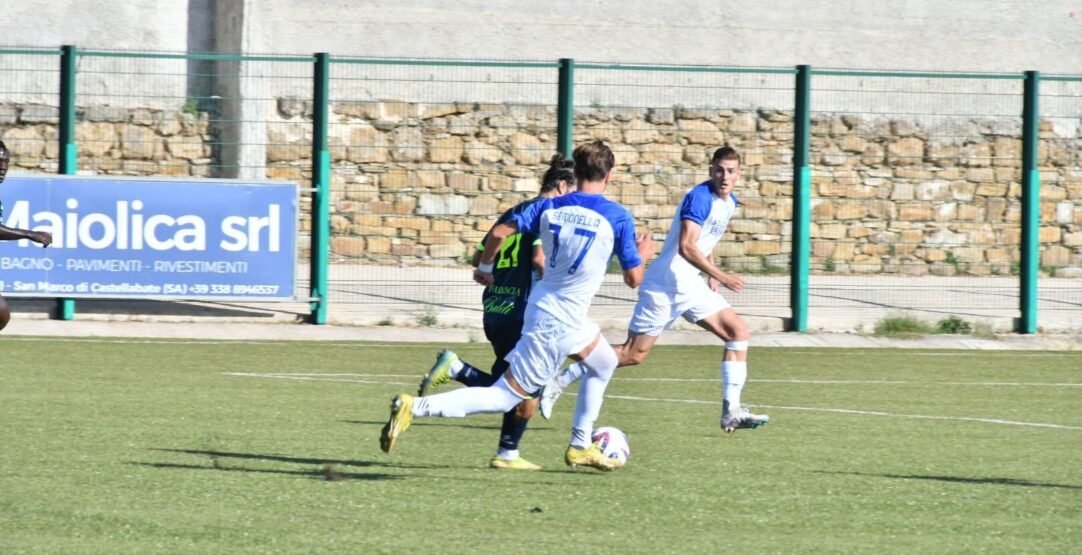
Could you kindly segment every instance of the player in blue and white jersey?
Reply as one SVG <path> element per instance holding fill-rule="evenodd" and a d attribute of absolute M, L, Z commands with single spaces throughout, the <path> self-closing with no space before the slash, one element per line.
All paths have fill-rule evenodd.
<path fill-rule="evenodd" d="M 28 239 L 40 244 L 44 247 L 48 247 L 52 241 L 52 236 L 49 232 L 21 229 L 8 227 L 0 223 L 0 240 L 15 240 Z M 0 140 L 0 184 L 5 180 L 10 161 L 10 151 L 4 143 Z M 0 331 L 10 322 L 10 310 L 5 299 L 0 295 Z M 2 222 L 3 206 L 0 202 L 0 222 Z"/>
<path fill-rule="evenodd" d="M 504 412 L 537 393 L 556 373 L 562 361 L 569 357 L 582 363 L 585 370 L 574 415 L 570 442 L 564 460 L 570 466 L 590 466 L 603 470 L 614 470 L 620 463 L 606 457 L 590 438 L 603 401 L 604 390 L 619 361 L 613 348 L 603 340 L 598 326 L 586 314 L 594 296 L 602 284 L 611 255 L 618 257 L 625 283 L 634 289 L 643 281 L 644 263 L 653 253 L 653 244 L 648 235 L 636 237 L 633 218 L 624 207 L 601 196 L 609 181 L 615 161 L 611 150 L 601 140 L 579 146 L 574 152 L 575 176 L 580 190 L 571 194 L 538 202 L 491 230 L 480 264 L 474 272 L 474 280 L 488 287 L 493 282 L 492 271 L 497 251 L 504 239 L 520 229 L 540 236 L 546 259 L 545 275 L 533 287 L 527 307 L 522 337 L 508 356 L 509 370 L 491 387 L 464 388 L 442 394 L 416 398 L 402 393 L 392 400 L 390 418 L 381 433 L 381 449 L 388 453 L 415 416 L 459 417 L 477 413 Z"/>
<path fill-rule="evenodd" d="M 712 157 L 710 169 L 711 178 L 688 191 L 682 200 L 658 259 L 650 265 L 639 292 L 639 299 L 630 323 L 627 342 L 616 349 L 620 357 L 620 366 L 641 364 L 650 353 L 659 335 L 681 317 L 713 333 L 724 341 L 725 349 L 721 366 L 723 389 L 723 408 L 720 425 L 725 432 L 761 426 L 769 421 L 769 416 L 753 414 L 741 405 L 741 393 L 747 374 L 747 353 L 750 331 L 724 298 L 717 293 L 719 284 L 737 293 L 744 288 L 742 276 L 722 271 L 711 262 L 711 253 L 725 231 L 739 203 L 733 192 L 740 175 L 740 155 L 733 148 L 726 146 L 716 150 Z M 547 384 L 541 396 L 540 409 L 543 417 L 548 418 L 555 402 L 565 388 L 583 374 L 584 369 L 574 363 Z M 699 272 L 709 276 L 705 283 Z"/>
<path fill-rule="evenodd" d="M 494 282 L 484 289 L 482 296 L 484 333 L 497 356 L 488 373 L 460 359 L 454 351 L 447 349 L 440 352 L 434 364 L 419 385 L 418 396 L 426 396 L 439 386 L 454 380 L 470 387 L 487 387 L 493 385 L 509 366 L 506 358 L 521 338 L 528 299 L 534 281 L 543 275 L 545 259 L 540 240 L 536 235 L 520 230 L 505 239 L 499 248 L 492 273 Z M 537 398 L 530 398 L 504 414 L 500 432 L 498 450 L 488 465 L 493 469 L 540 470 L 541 466 L 524 459 L 519 453 L 519 444 L 528 424 L 537 407 Z M 495 225 L 505 223 L 541 199 L 561 196 L 575 190 L 574 162 L 557 153 L 550 161 L 549 167 L 543 177 L 538 197 L 523 202 L 509 209 L 500 216 Z M 479 265 L 487 237 L 487 233 L 474 255 L 473 266 Z"/>

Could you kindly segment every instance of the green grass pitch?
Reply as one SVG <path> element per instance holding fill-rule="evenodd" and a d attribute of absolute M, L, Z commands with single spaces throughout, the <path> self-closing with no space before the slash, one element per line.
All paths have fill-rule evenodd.
<path fill-rule="evenodd" d="M 768 427 L 726 435 L 719 430 L 718 347 L 662 346 L 640 367 L 618 370 L 598 424 L 619 427 L 630 435 L 632 454 L 627 466 L 611 474 L 568 470 L 562 462 L 574 397 L 562 398 L 552 421 L 535 418 L 522 443 L 523 456 L 546 467 L 534 473 L 489 470 L 487 463 L 497 444 L 498 415 L 416 421 L 389 456 L 379 451 L 378 438 L 393 394 L 413 390 L 440 346 L 349 343 L 92 340 L 5 337 L 0 406 L 0 553 L 333 553 L 810 553 L 1073 552 L 1082 547 L 1082 353 L 753 348 L 744 402 L 773 417 Z M 486 367 L 493 356 L 486 344 L 455 345 L 464 358 Z"/>

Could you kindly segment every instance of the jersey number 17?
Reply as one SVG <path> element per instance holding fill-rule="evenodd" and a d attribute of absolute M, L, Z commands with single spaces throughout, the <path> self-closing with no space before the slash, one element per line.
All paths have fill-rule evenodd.
<path fill-rule="evenodd" d="M 581 228 L 575 228 L 572 234 L 585 238 L 578 243 L 578 253 L 573 252 L 569 254 L 573 257 L 573 261 L 569 267 L 568 274 L 574 274 L 578 269 L 586 254 L 592 245 L 596 236 L 596 231 L 589 230 Z M 560 251 L 560 234 L 563 226 L 557 225 L 550 225 L 549 228 L 553 235 L 553 248 L 549 263 L 549 267 L 555 268 L 558 255 Z"/>

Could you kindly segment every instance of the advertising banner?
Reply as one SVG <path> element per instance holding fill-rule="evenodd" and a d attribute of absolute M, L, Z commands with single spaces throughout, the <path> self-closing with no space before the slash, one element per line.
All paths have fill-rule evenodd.
<path fill-rule="evenodd" d="M 3 223 L 6 227 L 47 231 L 54 237 L 48 249 L 27 240 L 0 242 L 0 290 L 4 295 L 75 298 L 288 299 L 294 297 L 298 203 L 295 183 L 65 176 L 9 176 L 0 187 Z"/>

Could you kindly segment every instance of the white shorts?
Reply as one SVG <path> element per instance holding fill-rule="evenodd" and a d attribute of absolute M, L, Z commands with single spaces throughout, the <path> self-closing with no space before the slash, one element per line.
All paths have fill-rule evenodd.
<path fill-rule="evenodd" d="M 722 296 L 710 290 L 706 282 L 697 282 L 686 290 L 676 293 L 640 288 L 639 299 L 629 324 L 629 331 L 633 333 L 657 336 L 670 327 L 681 316 L 691 323 L 695 323 L 732 306 Z"/>
<path fill-rule="evenodd" d="M 601 331 L 597 324 L 585 319 L 577 324 L 570 324 L 557 319 L 543 310 L 535 309 L 533 305 L 528 305 L 524 319 L 522 336 L 514 348 L 504 359 L 509 363 L 512 375 L 525 392 L 535 394 L 555 375 L 563 361 L 571 355 L 579 353 L 593 342 Z"/>

